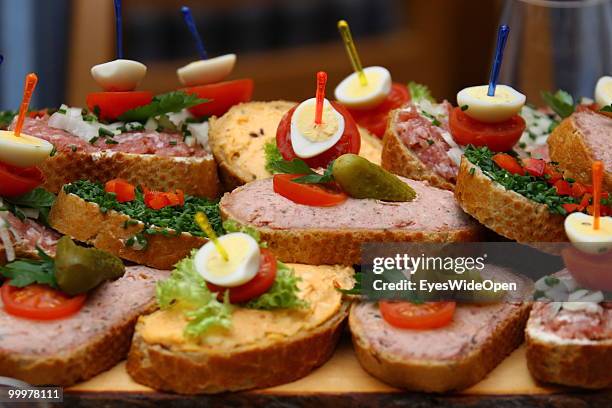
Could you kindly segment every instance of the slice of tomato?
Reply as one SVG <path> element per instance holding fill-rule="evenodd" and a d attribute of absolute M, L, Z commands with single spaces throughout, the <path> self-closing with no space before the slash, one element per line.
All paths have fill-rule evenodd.
<path fill-rule="evenodd" d="M 115 120 L 120 116 L 127 111 L 141 106 L 148 105 L 153 100 L 153 93 L 148 91 L 125 91 L 123 92 L 96 92 L 88 94 L 86 98 L 87 105 L 90 111 L 95 112 L 99 111 L 98 116 L 100 120 L 110 121 Z"/>
<path fill-rule="evenodd" d="M 210 101 L 193 107 L 188 110 L 197 117 L 214 116 L 220 116 L 227 112 L 231 107 L 240 103 L 251 101 L 254 87 L 253 79 L 240 79 L 238 80 L 228 81 L 205 85 L 191 87 L 180 89 L 189 94 L 195 94 L 199 97 Z"/>
<path fill-rule="evenodd" d="M 409 91 L 406 85 L 399 83 L 393 83 L 389 94 L 381 104 L 373 108 L 367 109 L 349 109 L 347 108 L 357 123 L 359 125 L 378 137 L 382 138 L 386 130 L 389 112 L 402 106 L 407 103 L 410 99 Z"/>
<path fill-rule="evenodd" d="M 531 175 L 535 177 L 540 177 L 544 175 L 544 171 L 546 166 L 546 162 L 543 159 L 527 158 L 522 159 L 524 169 Z"/>
<path fill-rule="evenodd" d="M 0 290 L 2 301 L 6 312 L 15 316 L 32 319 L 41 320 L 53 320 L 67 317 L 76 313 L 82 308 L 86 299 L 86 295 L 82 294 L 74 297 L 70 297 L 59 291 L 45 285 L 32 285 L 22 288 L 13 287 L 6 281 Z"/>
<path fill-rule="evenodd" d="M 275 280 L 277 272 L 277 261 L 273 254 L 267 249 L 261 248 L 261 260 L 259 270 L 253 279 L 246 283 L 240 286 L 229 288 L 218 286 L 207 282 L 207 287 L 213 292 L 219 292 L 218 299 L 222 300 L 226 290 L 229 290 L 229 299 L 231 303 L 242 303 L 258 297 L 268 291 L 273 284 Z"/>
<path fill-rule="evenodd" d="M 505 153 L 496 153 L 491 159 L 501 168 L 507 171 L 512 174 L 516 174 L 523 175 L 525 174 L 525 170 L 523 168 L 518 162 L 515 157 Z"/>
<path fill-rule="evenodd" d="M 612 273 L 610 273 L 610 265 L 612 265 L 612 252 L 596 255 L 583 252 L 571 246 L 569 246 L 560 251 L 565 265 L 580 286 L 587 289 L 595 290 L 612 291 Z"/>
<path fill-rule="evenodd" d="M 314 157 L 303 159 L 311 168 L 327 167 L 327 165 L 338 157 L 346 153 L 358 154 L 361 146 L 361 137 L 357 127 L 350 113 L 343 106 L 336 102 L 331 102 L 332 106 L 344 117 L 345 123 L 344 133 L 336 144 L 324 152 Z M 292 160 L 299 157 L 294 152 L 291 142 L 291 136 L 290 132 L 291 126 L 291 120 L 294 112 L 297 107 L 297 105 L 286 113 L 281 120 L 277 129 L 276 140 L 279 151 L 285 160 Z"/>
<path fill-rule="evenodd" d="M 31 167 L 23 168 L 17 167 L 1 162 L 0 163 L 0 196 L 9 197 L 17 197 L 27 193 L 44 183 L 45 178 L 42 172 L 36 167 Z"/>
<path fill-rule="evenodd" d="M 135 192 L 135 186 L 123 179 L 118 178 L 113 180 L 108 181 L 105 185 L 105 192 L 115 193 L 117 201 L 121 203 L 133 201 L 136 197 Z"/>
<path fill-rule="evenodd" d="M 470 117 L 457 106 L 451 112 L 449 123 L 450 128 L 453 139 L 460 145 L 466 145 L 471 144 L 477 146 L 487 146 L 491 150 L 497 152 L 503 152 L 511 150 L 520 138 L 526 126 L 525 120 L 518 114 L 514 116 L 506 121 L 498 123 L 488 123 L 480 122 Z"/>
<path fill-rule="evenodd" d="M 322 207 L 328 207 L 337 205 L 345 201 L 349 197 L 341 191 L 335 191 L 331 189 L 327 189 L 319 185 L 298 183 L 291 181 L 304 175 L 286 174 L 275 174 L 273 180 L 273 187 L 275 192 L 292 201 L 298 204 Z"/>
<path fill-rule="evenodd" d="M 379 301 L 379 307 L 380 311 L 385 321 L 393 326 L 406 329 L 419 329 L 423 330 L 439 328 L 448 325 L 452 320 L 456 306 L 455 302 L 448 301 L 440 302 L 428 302 L 421 304 L 415 304 L 410 302 L 394 301 Z"/>

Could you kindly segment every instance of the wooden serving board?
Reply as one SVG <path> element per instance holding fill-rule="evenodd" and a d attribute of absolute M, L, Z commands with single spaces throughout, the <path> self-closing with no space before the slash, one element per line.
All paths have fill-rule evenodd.
<path fill-rule="evenodd" d="M 336 408 L 342 406 L 387 406 L 402 403 L 420 406 L 445 405 L 494 406 L 498 408 L 506 406 L 561 406 L 567 404 L 581 406 L 612 406 L 612 390 L 596 392 L 587 392 L 540 385 L 533 380 L 527 369 L 524 345 L 516 350 L 482 381 L 474 386 L 458 394 L 436 395 L 406 392 L 387 385 L 371 376 L 361 368 L 354 354 L 348 333 L 342 340 L 331 360 L 306 377 L 291 383 L 262 390 L 207 396 L 183 396 L 161 393 L 134 382 L 126 372 L 124 362 L 88 381 L 67 389 L 64 398 L 71 406 L 90 407 L 98 406 L 125 405 L 161 407 L 166 406 L 283 406 L 328 406 Z"/>

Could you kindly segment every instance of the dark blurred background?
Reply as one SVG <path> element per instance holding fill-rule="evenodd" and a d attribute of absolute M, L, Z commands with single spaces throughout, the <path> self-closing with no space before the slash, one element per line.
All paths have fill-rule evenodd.
<path fill-rule="evenodd" d="M 498 25 L 501 20 L 512 20 L 509 51 L 504 67 L 506 80 L 525 92 L 534 103 L 539 103 L 539 90 L 558 87 L 561 70 L 568 78 L 561 84 L 573 92 L 591 96 L 593 83 L 600 75 L 611 72 L 612 10 L 608 7 L 612 0 L 582 0 L 586 4 L 604 5 L 608 14 L 596 8 L 584 15 L 571 8 L 556 16 L 557 10 L 543 7 L 541 3 L 582 3 L 578 1 L 506 0 L 123 0 L 124 57 L 141 61 L 148 65 L 148 75 L 140 88 L 160 92 L 178 88 L 175 69 L 197 58 L 196 49 L 179 11 L 181 5 L 190 6 L 210 56 L 233 52 L 238 54 L 238 62 L 232 78 L 251 77 L 256 81 L 255 98 L 264 100 L 281 98 L 295 100 L 311 96 L 314 91 L 314 73 L 319 70 L 328 71 L 330 89 L 352 71 L 335 25 L 340 18 L 348 20 L 364 65 L 383 65 L 390 69 L 395 81 L 404 82 L 411 80 L 427 84 L 436 96 L 454 101 L 456 92 L 464 86 L 486 83 Z M 114 11 L 112 0 L 0 0 L 0 52 L 6 59 L 0 67 L 0 109 L 17 108 L 21 95 L 25 73 L 35 70 L 41 80 L 33 102 L 37 106 L 57 106 L 62 102 L 83 106 L 86 93 L 98 89 L 89 72 L 92 65 L 113 59 L 115 55 Z M 564 59 L 579 60 L 588 68 L 575 69 L 566 60 L 561 68 L 555 61 L 559 52 L 569 53 Z M 586 56 L 575 51 L 583 46 L 591 49 Z M 558 34 L 560 18 L 569 25 Z M 577 37 L 592 40 L 571 45 Z M 595 32 L 586 28 L 598 26 Z"/>

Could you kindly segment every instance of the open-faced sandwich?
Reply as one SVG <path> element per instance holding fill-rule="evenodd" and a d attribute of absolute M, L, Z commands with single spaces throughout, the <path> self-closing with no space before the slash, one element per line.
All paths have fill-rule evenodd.
<path fill-rule="evenodd" d="M 158 302 L 161 310 L 139 319 L 127 363 L 128 372 L 136 382 L 161 390 L 188 394 L 215 393 L 265 387 L 290 382 L 306 375 L 329 359 L 339 337 L 349 304 L 338 289 L 353 286 L 353 269 L 348 267 L 295 265 L 278 262 L 271 251 L 260 245 L 257 233 L 247 229 L 238 232 L 232 224 L 225 227 L 232 232 L 210 242 L 177 264 L 169 279 L 157 285 Z"/>
<path fill-rule="evenodd" d="M 464 389 L 480 381 L 523 341 L 524 330 L 531 305 L 524 300 L 529 298 L 533 285 L 527 278 L 520 277 L 501 267 L 488 266 L 483 272 L 471 271 L 459 277 L 452 271 L 449 277 L 440 272 L 437 281 L 442 283 L 444 279 L 464 279 L 468 281 L 480 281 L 485 278 L 501 283 L 516 283 L 517 288 L 513 293 L 477 291 L 471 293 L 463 292 L 462 296 L 472 296 L 471 302 L 440 301 L 412 302 L 405 300 L 393 300 L 365 301 L 352 305 L 349 317 L 349 324 L 357 357 L 364 369 L 374 376 L 391 385 L 416 391 L 435 392 L 446 392 Z M 410 280 L 418 279 L 416 274 L 411 276 Z M 431 281 L 431 275 L 426 279 Z"/>
<path fill-rule="evenodd" d="M 476 240 L 481 228 L 466 216 L 455 203 L 450 192 L 431 187 L 427 183 L 399 178 L 357 154 L 360 139 L 351 116 L 335 102 L 330 102 L 318 92 L 317 98 L 307 100 L 288 112 L 277 132 L 278 155 L 269 160 L 268 167 L 275 174 L 273 178 L 253 181 L 225 195 L 220 202 L 222 216 L 243 225 L 257 229 L 281 261 L 312 264 L 349 265 L 359 263 L 361 244 L 368 242 L 417 241 L 444 242 Z"/>
<path fill-rule="evenodd" d="M 120 259 L 99 250 L 79 247 L 65 236 L 58 243 L 55 257 L 51 257 L 39 250 L 39 259 L 18 259 L 0 268 L 0 279 L 4 280 L 0 292 L 3 306 L 0 310 L 0 375 L 19 379 L 32 384 L 50 384 L 67 386 L 90 378 L 114 366 L 127 355 L 136 319 L 140 314 L 150 312 L 155 309 L 155 281 L 167 275 L 163 272 L 140 266 L 124 267 Z"/>
<path fill-rule="evenodd" d="M 267 162 L 272 158 L 279 156 L 279 150 L 283 151 L 292 142 L 286 138 L 297 104 L 293 102 L 281 101 L 272 102 L 253 102 L 241 104 L 230 109 L 228 113 L 219 118 L 211 118 L 210 123 L 210 134 L 209 141 L 213 154 L 219 165 L 220 176 L 225 186 L 229 190 L 254 180 L 272 177 L 272 172 Z M 338 146 L 347 147 L 346 139 L 351 138 L 351 152 L 358 154 L 375 163 L 380 163 L 382 146 L 380 141 L 363 128 L 353 126 L 349 128 L 353 133 L 347 131 L 344 139 L 334 141 Z M 351 117 L 344 108 L 339 107 L 347 117 Z M 326 149 L 335 149 L 332 145 Z M 350 123 L 355 124 L 351 118 Z"/>
<path fill-rule="evenodd" d="M 134 262 L 160 269 L 172 269 L 175 263 L 187 256 L 195 248 L 199 248 L 207 241 L 206 236 L 193 221 L 196 212 L 206 213 L 218 234 L 222 232 L 221 220 L 217 203 L 206 199 L 184 194 L 180 189 L 168 192 L 152 191 L 142 186 L 136 186 L 122 179 L 113 179 L 104 184 L 85 180 L 79 180 L 63 186 L 49 214 L 49 224 L 56 230 L 77 240 Z"/>

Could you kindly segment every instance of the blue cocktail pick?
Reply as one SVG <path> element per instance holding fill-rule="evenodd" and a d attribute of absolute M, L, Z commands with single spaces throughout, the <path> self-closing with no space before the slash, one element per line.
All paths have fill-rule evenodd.
<path fill-rule="evenodd" d="M 489 81 L 489 85 L 487 95 L 490 96 L 494 96 L 500 71 L 503 58 L 503 54 L 509 33 L 510 29 L 506 24 L 499 27 L 495 54 L 490 75 Z"/>

